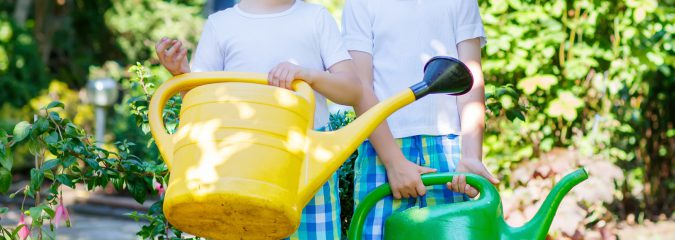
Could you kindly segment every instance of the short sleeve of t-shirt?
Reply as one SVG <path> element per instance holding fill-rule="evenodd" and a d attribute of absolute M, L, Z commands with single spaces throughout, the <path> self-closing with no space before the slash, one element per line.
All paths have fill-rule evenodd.
<path fill-rule="evenodd" d="M 455 16 L 454 22 L 455 26 L 454 26 L 456 38 L 456 44 L 466 40 L 476 38 L 480 38 L 481 47 L 483 47 L 487 42 L 480 14 L 477 0 L 458 0 L 455 14 L 452 15 Z"/>
<path fill-rule="evenodd" d="M 342 61 L 351 59 L 351 58 L 344 46 L 340 31 L 335 20 L 329 12 L 323 7 L 319 13 L 317 27 L 319 28 L 317 32 L 319 38 L 320 52 L 323 63 L 326 70 L 335 64 Z"/>
<path fill-rule="evenodd" d="M 195 52 L 192 59 L 191 71 L 196 72 L 219 71 L 224 71 L 224 59 L 223 54 L 219 45 L 213 24 L 213 20 L 210 16 L 203 28 L 202 33 Z"/>
<path fill-rule="evenodd" d="M 343 35 L 346 46 L 348 50 L 353 50 L 360 51 L 372 54 L 373 52 L 373 33 L 372 24 L 370 20 L 370 15 L 368 11 L 368 0 L 346 0 L 343 12 L 342 27 L 343 25 Z"/>

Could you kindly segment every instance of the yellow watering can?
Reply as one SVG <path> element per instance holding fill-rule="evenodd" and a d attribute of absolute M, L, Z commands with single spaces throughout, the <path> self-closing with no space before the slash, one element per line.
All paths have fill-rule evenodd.
<path fill-rule="evenodd" d="M 152 98 L 149 110 L 149 121 L 152 134 L 171 174 L 164 201 L 164 213 L 169 222 L 182 231 L 199 236 L 217 239 L 279 239 L 292 234 L 298 227 L 302 210 L 316 192 L 373 130 L 394 111 L 428 94 L 443 93 L 458 95 L 468 92 L 473 82 L 469 69 L 455 58 L 437 57 L 427 62 L 423 81 L 378 104 L 341 130 L 330 132 L 313 131 L 314 98 L 313 91 L 303 80 L 294 82 L 294 91 L 268 86 L 266 74 L 215 72 L 186 74 L 174 77 L 161 85 Z M 172 136 L 164 128 L 162 113 L 167 100 L 178 92 L 191 89 L 184 97 L 180 115 L 180 127 Z"/>

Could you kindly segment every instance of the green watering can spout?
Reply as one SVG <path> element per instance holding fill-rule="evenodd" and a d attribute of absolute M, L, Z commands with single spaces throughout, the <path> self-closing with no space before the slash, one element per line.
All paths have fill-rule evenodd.
<path fill-rule="evenodd" d="M 508 230 L 503 237 L 505 239 L 544 239 L 547 234 L 554 217 L 561 202 L 564 197 L 572 188 L 588 178 L 588 174 L 584 168 L 581 168 L 567 175 L 556 184 L 549 194 L 540 208 L 532 219 L 521 227 L 512 228 L 506 225 Z"/>

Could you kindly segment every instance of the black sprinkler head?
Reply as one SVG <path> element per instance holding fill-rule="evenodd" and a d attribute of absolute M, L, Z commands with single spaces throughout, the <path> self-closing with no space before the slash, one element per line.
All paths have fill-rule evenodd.
<path fill-rule="evenodd" d="M 424 80 L 410 87 L 410 88 L 414 93 L 417 100 L 429 94 L 440 93 L 444 93 L 457 96 L 469 92 L 473 84 L 473 78 L 467 66 L 460 61 L 452 57 L 436 56 L 427 62 L 424 68 Z"/>

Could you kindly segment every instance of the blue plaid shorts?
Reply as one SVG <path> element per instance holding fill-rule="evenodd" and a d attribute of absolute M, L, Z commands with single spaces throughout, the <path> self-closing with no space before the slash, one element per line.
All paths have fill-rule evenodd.
<path fill-rule="evenodd" d="M 460 139 L 458 135 L 451 134 L 446 136 L 432 136 L 420 135 L 396 139 L 406 159 L 420 166 L 424 166 L 436 169 L 440 172 L 454 172 L 460 157 Z M 417 206 L 424 207 L 428 205 L 444 204 L 469 200 L 466 195 L 453 192 L 449 190 L 443 185 L 427 187 L 427 194 L 422 197 L 396 200 L 389 196 L 379 201 L 367 216 L 363 235 L 363 239 L 372 240 L 382 239 L 385 219 L 393 213 Z M 359 154 L 355 164 L 355 204 L 358 205 L 360 200 L 364 199 L 369 192 L 388 181 L 385 168 L 370 142 L 366 141 L 358 149 Z"/>
<path fill-rule="evenodd" d="M 301 221 L 298 230 L 287 239 L 296 240 L 296 239 L 307 240 L 337 240 L 341 238 L 340 212 L 339 189 L 339 180 L 337 172 L 335 172 L 304 208 L 301 217 Z M 325 127 L 316 131 L 325 131 L 329 128 Z"/>

